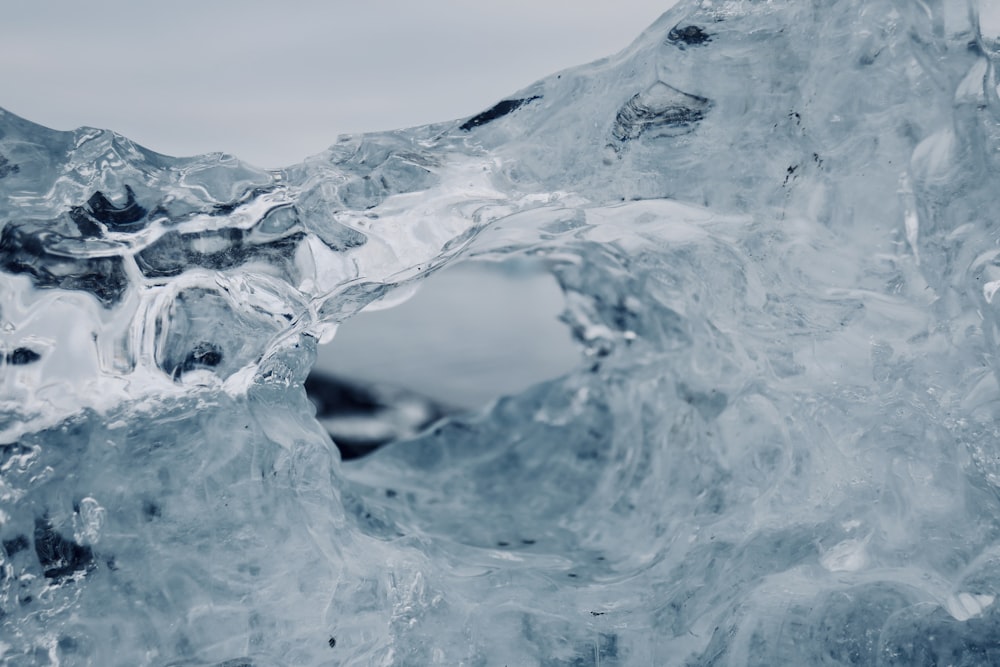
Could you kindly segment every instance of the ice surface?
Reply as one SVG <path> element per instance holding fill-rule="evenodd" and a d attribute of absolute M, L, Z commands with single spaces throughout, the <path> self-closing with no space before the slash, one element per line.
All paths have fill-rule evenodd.
<path fill-rule="evenodd" d="M 997 418 L 1000 255 L 994 221 L 1000 172 L 999 27 L 994 3 L 893 0 L 705 0 L 679 4 L 617 56 L 546 78 L 473 118 L 402 131 L 347 137 L 305 163 L 266 173 L 222 154 L 180 159 L 156 155 L 108 131 L 54 132 L 4 112 L 0 117 L 0 348 L 0 538 L 0 657 L 8 665 L 892 665 L 1000 664 L 1000 423 Z M 528 258 L 544 263 L 566 295 L 564 319 L 586 356 L 580 368 L 351 462 L 342 463 L 302 388 L 317 341 L 332 338 L 339 322 L 461 257 Z"/>

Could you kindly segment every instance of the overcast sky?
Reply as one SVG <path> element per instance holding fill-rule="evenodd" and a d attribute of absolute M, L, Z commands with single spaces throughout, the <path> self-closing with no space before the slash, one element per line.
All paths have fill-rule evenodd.
<path fill-rule="evenodd" d="M 331 145 L 338 134 L 406 127 L 472 115 L 516 90 L 555 71 L 602 57 L 622 49 L 677 0 L 617 0 L 608 3 L 565 0 L 505 0 L 501 3 L 448 0 L 335 1 L 181 0 L 164 4 L 129 0 L 74 1 L 5 0 L 0 28 L 0 106 L 36 122 L 63 130 L 88 125 L 113 129 L 152 149 L 175 156 L 225 150 L 262 167 L 290 165 Z"/>

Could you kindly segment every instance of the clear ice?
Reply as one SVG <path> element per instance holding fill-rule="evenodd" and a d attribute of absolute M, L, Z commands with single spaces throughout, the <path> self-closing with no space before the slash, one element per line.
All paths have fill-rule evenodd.
<path fill-rule="evenodd" d="M 1000 198 L 1000 8 L 991 0 L 687 0 L 665 14 L 622 53 L 539 81 L 474 117 L 414 129 L 341 138 L 327 151 L 287 169 L 263 171 L 221 154 L 182 159 L 161 156 L 106 130 L 53 131 L 0 111 L 0 660 L 4 665 L 187 666 L 410 665 L 1000 665 L 1000 302 L 1000 239 L 994 219 Z M 454 415 L 364 458 L 342 463 L 303 388 L 318 341 L 334 341 L 337 324 L 456 260 L 521 258 L 542 262 L 565 293 L 564 320 L 584 353 L 578 369 L 468 414 Z"/>

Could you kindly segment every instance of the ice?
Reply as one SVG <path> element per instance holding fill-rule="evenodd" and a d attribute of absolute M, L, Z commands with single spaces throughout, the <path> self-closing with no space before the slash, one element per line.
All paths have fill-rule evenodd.
<path fill-rule="evenodd" d="M 1000 453 L 996 211 L 1000 145 L 998 14 L 990 2 L 691 0 L 674 7 L 620 54 L 542 79 L 475 116 L 413 129 L 346 137 L 304 163 L 266 172 L 221 154 L 182 159 L 155 154 L 108 130 L 56 132 L 0 111 L 0 569 L 0 661 L 21 665 L 285 666 L 298 665 L 987 665 L 1000 663 Z M 545 268 L 562 289 L 565 324 L 581 351 L 576 368 L 470 411 L 443 411 L 416 390 L 367 394 L 368 415 L 330 417 L 317 388 L 312 403 L 304 388 L 319 341 L 337 346 L 337 326 L 365 308 L 390 305 L 426 278 L 459 261 L 529 261 Z M 397 441 L 344 462 L 316 411 L 331 429 Z M 446 341 L 448 316 L 434 315 Z"/>

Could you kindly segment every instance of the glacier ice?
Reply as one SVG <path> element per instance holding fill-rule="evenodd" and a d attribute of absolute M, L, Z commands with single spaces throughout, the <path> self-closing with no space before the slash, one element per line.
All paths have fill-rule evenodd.
<path fill-rule="evenodd" d="M 0 111 L 0 568 L 0 659 L 12 665 L 808 665 L 986 665 L 1000 662 L 1000 422 L 997 417 L 1000 256 L 994 222 L 1000 149 L 1000 24 L 992 0 L 815 0 L 688 0 L 671 9 L 621 54 L 543 79 L 468 120 L 346 138 L 302 164 L 266 172 L 221 154 L 182 159 L 155 154 L 108 130 L 53 131 Z M 303 388 L 317 345 L 357 312 L 461 259 L 540 261 L 557 280 L 567 302 L 563 318 L 584 353 L 579 368 L 470 413 L 452 415 L 356 461 L 342 462 Z"/>

